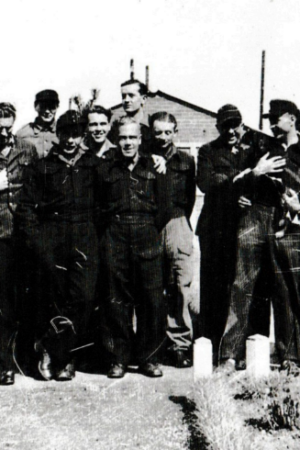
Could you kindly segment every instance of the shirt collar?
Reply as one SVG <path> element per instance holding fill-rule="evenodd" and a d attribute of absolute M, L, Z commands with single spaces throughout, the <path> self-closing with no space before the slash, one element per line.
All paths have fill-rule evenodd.
<path fill-rule="evenodd" d="M 82 147 L 80 143 L 78 150 L 73 158 L 66 158 L 60 150 L 61 150 L 60 146 L 58 144 L 54 144 L 53 149 L 53 155 L 57 156 L 58 159 L 66 163 L 67 165 L 74 166 L 78 161 L 86 152 Z"/>
<path fill-rule="evenodd" d="M 117 146 L 112 143 L 111 142 L 109 139 L 105 139 L 105 140 L 102 145 L 100 150 L 97 152 L 95 152 L 95 155 L 100 158 L 103 158 L 105 153 L 109 150 L 115 148 L 117 148 Z M 82 141 L 81 148 L 85 151 L 91 150 L 94 151 L 94 143 L 92 139 L 88 136 L 86 136 L 86 137 L 83 142 Z"/>
<path fill-rule="evenodd" d="M 38 133 L 38 132 L 45 131 L 49 131 L 55 134 L 56 132 L 56 122 L 54 121 L 50 124 L 45 124 L 45 123 L 41 121 L 41 119 L 37 116 L 35 120 L 32 125 L 34 130 Z"/>

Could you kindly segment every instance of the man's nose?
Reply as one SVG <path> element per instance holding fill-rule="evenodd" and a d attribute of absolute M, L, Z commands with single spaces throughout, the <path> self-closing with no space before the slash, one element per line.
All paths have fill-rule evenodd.
<path fill-rule="evenodd" d="M 8 136 L 8 130 L 7 132 L 6 128 L 2 128 L 1 131 L 1 136 L 6 137 Z"/>

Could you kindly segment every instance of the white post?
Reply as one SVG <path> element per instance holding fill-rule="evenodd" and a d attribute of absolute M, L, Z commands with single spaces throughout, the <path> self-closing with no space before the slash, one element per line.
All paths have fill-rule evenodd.
<path fill-rule="evenodd" d="M 194 346 L 194 381 L 197 381 L 198 379 L 212 375 L 213 370 L 212 351 L 212 344 L 210 340 L 206 338 L 202 337 L 195 341 Z"/>
<path fill-rule="evenodd" d="M 248 338 L 246 344 L 246 357 L 247 371 L 249 375 L 256 378 L 261 377 L 266 377 L 269 375 L 270 367 L 270 347 L 269 338 L 258 334 Z"/>

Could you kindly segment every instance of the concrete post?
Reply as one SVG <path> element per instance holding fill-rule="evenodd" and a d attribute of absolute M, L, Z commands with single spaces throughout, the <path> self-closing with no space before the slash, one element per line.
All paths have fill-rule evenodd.
<path fill-rule="evenodd" d="M 194 382 L 201 378 L 210 376 L 213 371 L 212 348 L 212 344 L 210 340 L 203 337 L 196 340 L 194 344 Z"/>
<path fill-rule="evenodd" d="M 268 377 L 270 369 L 270 347 L 269 338 L 258 334 L 248 338 L 246 344 L 246 357 L 247 371 L 249 375 L 256 378 L 263 377 Z"/>

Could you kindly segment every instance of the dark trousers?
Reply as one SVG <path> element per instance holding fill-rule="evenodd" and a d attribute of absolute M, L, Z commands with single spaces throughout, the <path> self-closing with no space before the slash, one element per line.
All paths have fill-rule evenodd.
<path fill-rule="evenodd" d="M 235 262 L 235 224 L 229 227 L 227 223 L 217 223 L 209 227 L 207 224 L 200 227 L 200 233 L 199 240 L 201 257 L 200 262 L 200 313 L 198 321 L 198 326 L 197 337 L 206 337 L 212 341 L 215 363 L 217 359 L 220 341 L 224 332 L 228 312 L 229 294 L 229 289 L 233 278 Z"/>
<path fill-rule="evenodd" d="M 299 268 L 299 235 L 287 236 L 280 240 L 275 239 L 275 229 L 277 222 L 276 209 L 261 205 L 255 205 L 246 211 L 240 223 L 237 244 L 237 255 L 235 279 L 231 290 L 229 314 L 224 335 L 222 341 L 220 355 L 222 359 L 231 358 L 238 360 L 245 358 L 245 346 L 246 340 L 251 334 L 258 333 L 268 335 L 270 330 L 262 323 L 259 331 L 257 325 L 262 318 L 253 308 L 259 279 L 262 275 L 265 279 L 265 290 L 268 296 L 273 299 L 275 318 L 276 339 L 281 359 L 295 359 L 295 327 L 298 327 L 295 305 L 299 308 L 299 292 L 298 283 L 299 273 L 295 269 Z"/>
<path fill-rule="evenodd" d="M 98 270 L 98 240 L 94 225 L 89 223 L 49 222 L 41 225 L 39 240 L 36 246 L 36 258 L 37 266 L 36 289 L 38 300 L 36 314 L 36 335 L 51 354 L 61 360 L 68 360 L 78 344 L 79 340 L 85 332 L 93 307 Z"/>
<path fill-rule="evenodd" d="M 107 291 L 102 302 L 102 336 L 104 347 L 109 353 L 113 362 L 118 362 L 126 365 L 130 362 L 134 348 L 139 365 L 147 361 L 156 362 L 160 350 L 165 339 L 165 328 L 166 316 L 162 293 L 162 249 L 159 235 L 154 225 L 147 223 L 124 223 L 120 222 L 109 224 L 102 238 L 101 246 L 101 258 L 105 266 L 105 272 L 104 276 L 107 283 Z M 133 324 L 133 309 L 136 313 L 136 335 L 134 335 Z"/>
<path fill-rule="evenodd" d="M 10 370 L 13 368 L 12 349 L 15 333 L 17 329 L 16 306 L 16 295 L 18 275 L 16 261 L 16 243 L 14 239 L 2 239 L 0 242 L 0 365 L 2 370 Z"/>

